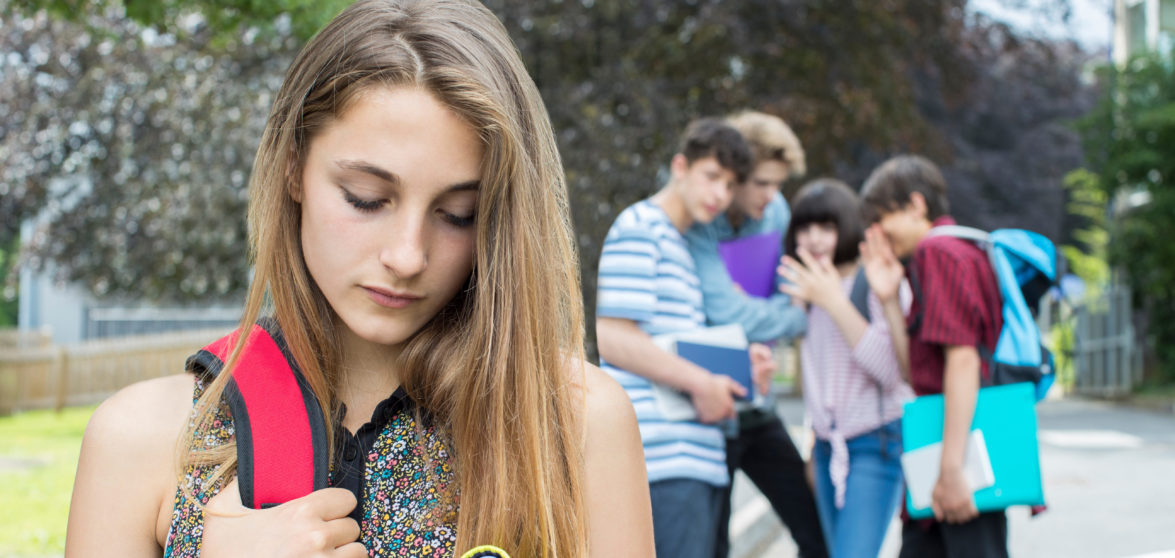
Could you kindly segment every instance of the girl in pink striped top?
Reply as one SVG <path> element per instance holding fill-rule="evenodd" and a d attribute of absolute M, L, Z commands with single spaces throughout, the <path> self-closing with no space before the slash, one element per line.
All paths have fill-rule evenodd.
<path fill-rule="evenodd" d="M 793 204 L 793 215 L 785 242 L 787 252 L 779 271 L 790 283 L 780 288 L 809 306 L 808 333 L 800 348 L 805 402 L 817 440 L 813 453 L 816 497 L 825 536 L 833 558 L 876 557 L 902 494 L 900 419 L 903 403 L 914 396 L 902 370 L 908 367 L 904 315 L 910 304 L 910 291 L 903 281 L 902 268 L 883 240 L 872 233 L 865 243 L 857 195 L 839 180 L 819 179 L 802 187 Z"/>

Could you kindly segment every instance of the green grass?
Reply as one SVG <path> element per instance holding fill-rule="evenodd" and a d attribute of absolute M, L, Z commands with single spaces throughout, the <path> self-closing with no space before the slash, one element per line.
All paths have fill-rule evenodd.
<path fill-rule="evenodd" d="M 94 410 L 93 406 L 67 409 L 60 413 L 49 411 L 34 411 L 0 418 L 0 557 L 60 555 L 63 551 L 69 505 L 82 437 L 87 421 Z"/>

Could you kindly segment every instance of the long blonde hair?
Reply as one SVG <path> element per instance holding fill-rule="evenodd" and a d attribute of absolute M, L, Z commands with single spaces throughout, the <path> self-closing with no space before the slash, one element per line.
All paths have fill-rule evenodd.
<path fill-rule="evenodd" d="M 542 99 L 499 20 L 482 5 L 464 0 L 360 0 L 342 12 L 303 48 L 290 68 L 271 111 L 254 164 L 249 208 L 250 240 L 256 270 L 241 324 L 248 327 L 270 305 L 294 356 L 324 410 L 337 408 L 341 358 L 337 318 L 308 273 L 300 248 L 300 169 L 312 138 L 367 87 L 410 86 L 423 88 L 466 120 L 485 145 L 478 199 L 474 270 L 465 289 L 404 345 L 399 379 L 410 396 L 445 428 L 455 456 L 460 504 L 457 532 L 459 552 L 478 544 L 498 544 L 515 556 L 579 557 L 587 554 L 583 483 L 581 371 L 583 324 L 577 255 L 569 218 L 567 191 L 554 136 Z M 238 344 L 222 374 L 210 384 L 196 408 L 196 426 L 184 442 L 184 465 L 214 463 L 223 477 L 235 467 L 235 448 L 223 445 L 210 451 L 191 450 L 194 435 L 209 425 L 241 348 Z"/>

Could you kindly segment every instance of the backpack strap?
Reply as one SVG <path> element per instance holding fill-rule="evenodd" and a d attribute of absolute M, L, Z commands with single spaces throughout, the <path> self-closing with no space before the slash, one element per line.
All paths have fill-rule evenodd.
<path fill-rule="evenodd" d="M 328 449 L 326 445 L 326 425 L 321 407 L 289 351 L 274 319 L 266 318 L 258 321 L 248 332 L 243 350 L 223 393 L 233 417 L 238 462 L 237 475 L 243 505 L 256 509 L 274 506 L 326 487 L 328 476 Z M 215 377 L 221 372 L 242 331 L 237 330 L 199 350 L 186 361 L 188 370 L 206 377 Z"/>
<path fill-rule="evenodd" d="M 942 225 L 934 227 L 928 232 L 928 236 L 949 236 L 974 242 L 978 244 L 983 245 L 990 242 L 990 233 L 978 228 L 955 225 Z"/>
<path fill-rule="evenodd" d="M 863 316 L 868 325 L 871 321 L 871 313 L 869 303 L 869 297 L 871 290 L 865 272 L 864 265 L 858 267 L 850 293 L 850 301 L 855 309 Z M 878 420 L 884 427 L 884 390 L 880 382 L 873 378 L 874 385 L 877 391 L 878 411 Z M 882 442 L 881 446 L 882 456 L 886 455 L 887 447 L 884 438 L 884 432 L 882 432 Z"/>
<path fill-rule="evenodd" d="M 870 291 L 870 287 L 865 273 L 864 266 L 859 266 L 852 287 L 850 295 L 850 300 L 855 309 L 864 317 L 866 322 L 871 322 L 871 314 L 868 300 Z"/>

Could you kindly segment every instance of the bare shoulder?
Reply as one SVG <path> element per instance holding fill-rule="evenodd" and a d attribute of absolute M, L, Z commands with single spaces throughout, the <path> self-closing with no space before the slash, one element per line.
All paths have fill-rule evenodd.
<path fill-rule="evenodd" d="M 589 545 L 592 557 L 648 557 L 654 555 L 651 512 L 644 456 L 635 410 L 630 398 L 615 380 L 594 365 L 584 363 L 585 490 L 589 521 Z"/>
<path fill-rule="evenodd" d="M 192 408 L 194 377 L 189 374 L 180 374 L 138 382 L 115 393 L 98 407 L 87 425 L 85 436 L 87 442 L 118 445 L 125 449 L 138 448 L 157 448 L 163 443 L 175 441 L 185 425 Z M 169 450 L 175 450 L 173 444 L 168 446 Z"/>
<path fill-rule="evenodd" d="M 612 407 L 622 407 L 628 409 L 632 407 L 631 401 L 624 390 L 613 378 L 596 366 L 584 361 L 584 382 L 589 415 L 593 412 L 604 412 L 617 409 Z"/>
<path fill-rule="evenodd" d="M 144 381 L 124 388 L 103 402 L 92 415 L 84 434 L 70 510 L 66 541 L 66 556 L 136 556 L 157 554 L 161 540 L 160 529 L 165 522 L 176 487 L 178 469 L 176 457 L 178 438 L 187 425 L 192 406 L 194 379 L 189 373 Z M 118 502 L 118 513 L 110 513 L 112 503 Z"/>

